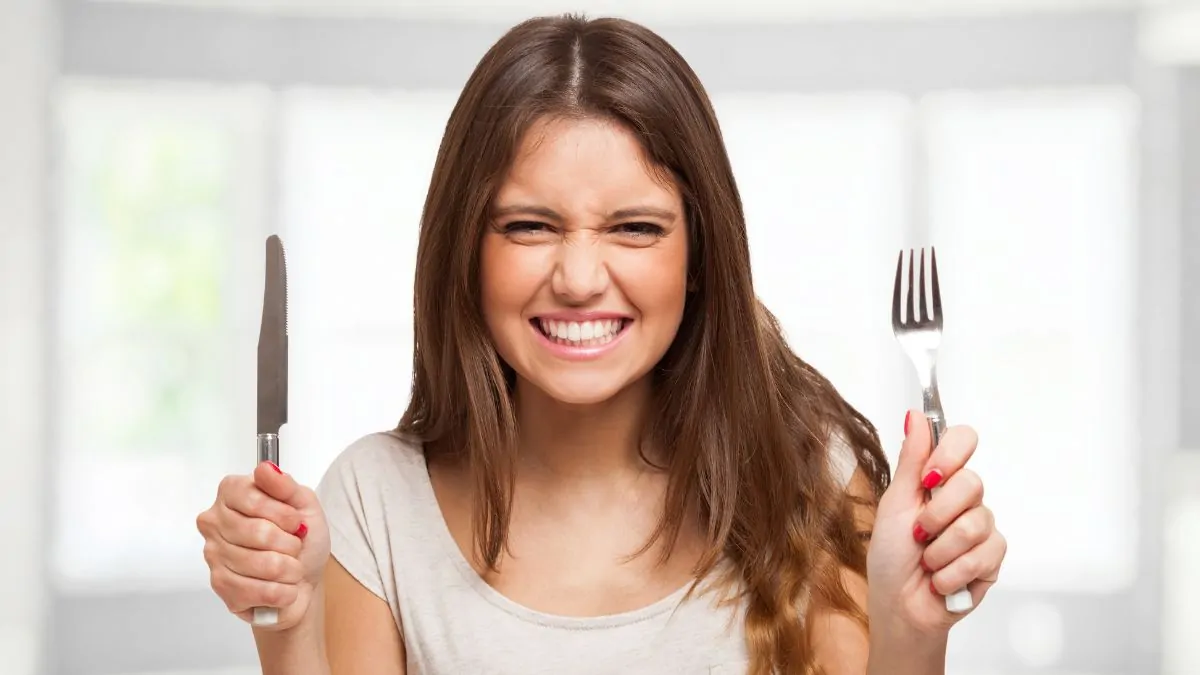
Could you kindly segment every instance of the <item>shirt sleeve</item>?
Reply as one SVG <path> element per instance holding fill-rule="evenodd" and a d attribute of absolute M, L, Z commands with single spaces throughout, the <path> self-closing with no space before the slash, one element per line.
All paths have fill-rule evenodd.
<path fill-rule="evenodd" d="M 383 519 L 372 514 L 370 508 L 371 501 L 363 498 L 372 492 L 369 478 L 372 474 L 367 465 L 370 455 L 363 439 L 353 444 L 338 456 L 322 478 L 316 491 L 328 523 L 332 556 L 363 586 L 382 599 L 387 600 L 383 578 L 376 550 L 376 544 L 382 545 L 386 540 L 375 541 L 372 535 L 373 525 Z"/>

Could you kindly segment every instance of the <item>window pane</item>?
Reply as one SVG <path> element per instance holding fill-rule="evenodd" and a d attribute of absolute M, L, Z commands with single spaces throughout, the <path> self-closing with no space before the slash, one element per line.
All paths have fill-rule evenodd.
<path fill-rule="evenodd" d="M 908 152 L 911 106 L 904 97 L 887 95 L 808 96 L 784 94 L 740 94 L 714 97 L 742 198 L 748 223 L 756 287 L 761 299 L 780 321 L 794 350 L 831 380 L 844 396 L 876 425 L 893 460 L 901 437 L 903 412 L 917 394 L 903 390 L 907 365 L 891 334 L 890 302 L 896 252 L 902 243 L 907 222 Z"/>
<path fill-rule="evenodd" d="M 406 403 L 411 369 L 411 293 L 418 222 L 439 140 L 454 99 L 453 92 L 371 94 L 303 91 L 285 97 L 283 207 L 291 286 L 293 408 L 284 461 L 303 480 L 315 480 L 338 451 L 363 432 L 393 426 Z M 745 202 L 759 292 L 782 322 L 796 349 L 834 381 L 872 420 L 897 430 L 904 403 L 898 384 L 904 365 L 891 337 L 889 320 L 891 275 L 905 217 L 907 102 L 895 97 L 808 97 L 762 94 L 718 98 L 717 105 Z"/>
<path fill-rule="evenodd" d="M 337 453 L 365 433 L 395 427 L 407 403 L 411 376 L 413 282 L 419 221 L 443 128 L 456 99 L 456 91 L 376 94 L 306 90 L 290 92 L 283 99 L 281 199 L 289 268 L 291 396 L 290 423 L 284 433 L 282 460 L 299 479 L 315 484 Z"/>
<path fill-rule="evenodd" d="M 931 167 L 929 195 L 946 318 L 940 373 L 948 418 L 974 424 L 983 440 L 972 465 L 987 476 L 990 501 L 1011 541 L 1005 576 L 1007 585 L 1058 591 L 1102 591 L 1122 589 L 1134 579 L 1138 539 L 1136 512 L 1137 437 L 1134 421 L 1139 401 L 1135 377 L 1135 196 L 1136 100 L 1122 89 L 1074 92 L 990 94 L 955 93 L 932 97 L 924 103 Z"/>
<path fill-rule="evenodd" d="M 260 201 L 263 97 L 255 90 L 126 86 L 71 82 L 62 89 L 62 222 L 57 287 L 56 437 L 58 450 L 53 562 L 61 583 L 74 583 L 206 579 L 192 521 L 210 501 L 233 453 L 244 448 L 248 467 L 254 426 L 254 352 L 257 304 L 261 302 L 261 259 Z"/>

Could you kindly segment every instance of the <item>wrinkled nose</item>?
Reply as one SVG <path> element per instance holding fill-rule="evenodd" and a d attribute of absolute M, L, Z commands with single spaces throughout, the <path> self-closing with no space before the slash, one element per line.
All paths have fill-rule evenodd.
<path fill-rule="evenodd" d="M 580 305 L 604 294 L 610 282 L 607 268 L 603 256 L 603 247 L 597 243 L 574 240 L 563 241 L 559 248 L 559 255 L 552 281 L 552 291 L 566 303 Z"/>

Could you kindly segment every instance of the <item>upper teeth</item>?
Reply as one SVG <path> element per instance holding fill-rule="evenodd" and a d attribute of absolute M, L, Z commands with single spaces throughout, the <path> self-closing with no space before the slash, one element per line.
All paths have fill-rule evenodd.
<path fill-rule="evenodd" d="M 622 320 L 618 319 L 578 322 L 573 322 L 543 319 L 539 319 L 540 326 L 548 336 L 575 342 L 579 342 L 596 339 L 610 338 L 620 330 Z"/>

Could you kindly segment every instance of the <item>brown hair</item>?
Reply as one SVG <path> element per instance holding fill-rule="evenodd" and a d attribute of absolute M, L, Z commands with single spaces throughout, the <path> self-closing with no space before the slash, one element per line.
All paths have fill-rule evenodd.
<path fill-rule="evenodd" d="M 565 17 L 531 19 L 513 28 L 487 52 L 469 79 L 447 123 L 422 216 L 415 286 L 415 349 L 412 397 L 398 429 L 425 441 L 427 453 L 466 453 L 477 493 L 474 521 L 476 555 L 493 569 L 506 543 L 512 488 L 516 430 L 510 370 L 498 357 L 483 321 L 479 303 L 478 253 L 491 201 L 531 123 L 546 116 L 600 117 L 623 125 L 637 137 L 654 166 L 668 172 L 682 190 L 689 234 L 689 273 L 692 284 L 677 337 L 654 372 L 657 410 L 645 434 L 650 445 L 664 452 L 670 473 L 665 515 L 655 535 L 675 544 L 688 507 L 698 506 L 709 545 L 698 578 L 726 562 L 733 576 L 723 583 L 747 604 L 746 631 L 753 673 L 814 673 L 805 608 L 816 602 L 866 622 L 841 583 L 842 566 L 865 576 L 865 544 L 851 517 L 852 504 L 829 470 L 829 438 L 839 436 L 851 447 L 878 500 L 890 475 L 875 429 L 820 374 L 790 351 L 774 318 L 758 301 L 752 285 L 746 228 L 740 198 L 713 109 L 695 73 L 669 44 L 647 28 L 624 20 Z"/>

